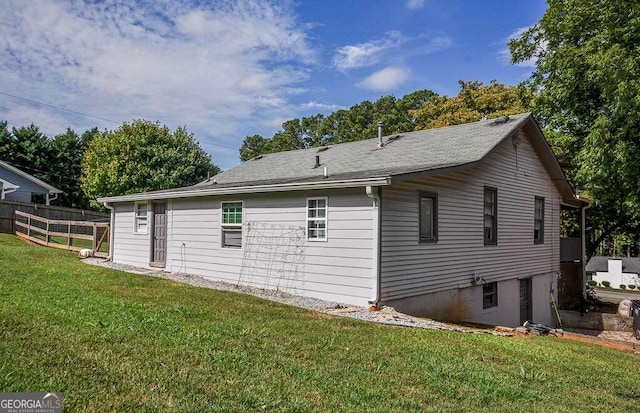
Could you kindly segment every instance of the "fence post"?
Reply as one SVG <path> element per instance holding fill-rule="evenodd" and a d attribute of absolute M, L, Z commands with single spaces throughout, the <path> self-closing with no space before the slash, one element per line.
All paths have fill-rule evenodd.
<path fill-rule="evenodd" d="M 71 222 L 68 222 L 68 232 L 67 230 L 68 235 L 67 248 L 69 250 L 72 248 L 70 248 L 72 243 L 71 232 Z"/>
<path fill-rule="evenodd" d="M 30 234 L 31 226 L 31 217 L 30 215 L 26 218 L 28 218 L 28 222 L 27 233 L 28 238 L 31 238 Z"/>
<path fill-rule="evenodd" d="M 49 235 L 50 229 L 50 224 L 48 219 L 46 222 L 45 245 L 48 246 L 50 238 L 50 233 Z"/>
<path fill-rule="evenodd" d="M 97 249 L 97 230 L 96 223 L 93 223 L 93 236 L 92 249 L 93 253 L 95 253 Z"/>

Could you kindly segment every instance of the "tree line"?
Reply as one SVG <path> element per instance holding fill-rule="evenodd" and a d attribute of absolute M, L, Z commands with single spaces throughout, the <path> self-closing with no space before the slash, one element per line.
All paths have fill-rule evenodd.
<path fill-rule="evenodd" d="M 340 109 L 328 115 L 321 114 L 289 120 L 282 124 L 282 128 L 269 139 L 259 135 L 246 136 L 240 149 L 240 160 L 245 161 L 262 154 L 348 142 L 372 138 L 377 136 L 377 122 L 383 122 L 385 134 L 391 134 L 470 122 L 480 120 L 483 116 L 494 117 L 525 112 L 531 103 L 532 95 L 525 87 L 509 86 L 493 81 L 488 86 L 478 81 L 459 81 L 460 93 L 454 97 L 441 96 L 430 90 L 417 90 L 398 99 L 392 95 L 384 96 L 373 102 L 365 100 L 346 109 Z"/>
<path fill-rule="evenodd" d="M 121 195 L 129 193 L 166 189 L 194 184 L 203 180 L 210 174 L 216 174 L 221 170 L 212 162 L 211 158 L 199 145 L 192 134 L 182 126 L 173 131 L 166 126 L 143 120 L 138 120 L 125 124 L 115 130 L 107 130 L 100 132 L 96 127 L 79 134 L 70 128 L 63 133 L 49 138 L 35 125 L 8 128 L 7 121 L 0 121 L 0 159 L 63 191 L 55 203 L 59 205 L 76 208 L 101 208 L 95 199 L 99 197 Z"/>

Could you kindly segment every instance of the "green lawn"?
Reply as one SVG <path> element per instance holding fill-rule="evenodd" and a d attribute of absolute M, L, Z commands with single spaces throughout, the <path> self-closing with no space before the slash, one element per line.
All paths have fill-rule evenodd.
<path fill-rule="evenodd" d="M 28 245 L 13 236 L 0 233 L 0 392 L 35 391 L 63 391 L 65 411 L 332 411 L 582 411 L 636 411 L 640 403 L 640 356 L 558 338 L 503 338 L 486 335 L 412 329 L 379 325 L 332 317 L 234 293 L 210 290 L 86 265 L 66 251 Z"/>

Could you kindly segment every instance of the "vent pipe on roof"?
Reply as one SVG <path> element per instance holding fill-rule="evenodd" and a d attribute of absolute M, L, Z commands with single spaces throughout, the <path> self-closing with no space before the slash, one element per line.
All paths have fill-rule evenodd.
<path fill-rule="evenodd" d="M 315 157 L 315 164 L 314 169 L 319 167 L 321 165 L 320 162 L 320 157 L 321 156 L 317 155 Z"/>
<path fill-rule="evenodd" d="M 383 134 L 383 124 L 382 122 L 378 122 L 377 124 L 378 128 L 378 142 L 377 146 L 380 148 L 384 147 L 384 144 L 382 140 Z"/>

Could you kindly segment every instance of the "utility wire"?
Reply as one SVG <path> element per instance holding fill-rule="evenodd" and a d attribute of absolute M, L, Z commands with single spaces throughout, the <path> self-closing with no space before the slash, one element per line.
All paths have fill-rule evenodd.
<path fill-rule="evenodd" d="M 31 103 L 44 106 L 63 111 L 75 114 L 86 117 L 100 120 L 116 124 L 121 124 L 121 122 L 114 121 L 109 119 L 80 112 L 45 103 L 31 99 L 15 95 L 0 91 L 0 95 L 2 95 L 21 100 Z M 200 142 L 200 144 L 203 144 L 215 146 L 233 150 L 238 150 L 238 148 L 228 146 L 214 143 L 206 142 Z"/>
<path fill-rule="evenodd" d="M 115 121 L 101 117 L 96 116 L 68 109 L 38 101 L 14 95 L 4 92 L 0 91 L 0 94 L 17 99 L 18 99 L 39 105 L 46 106 L 55 109 L 75 114 L 104 121 L 109 122 L 116 124 L 120 124 L 120 122 Z"/>

